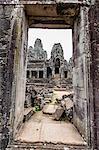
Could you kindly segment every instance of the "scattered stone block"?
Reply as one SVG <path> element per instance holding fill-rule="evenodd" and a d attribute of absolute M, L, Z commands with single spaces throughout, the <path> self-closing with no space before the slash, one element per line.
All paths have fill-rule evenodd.
<path fill-rule="evenodd" d="M 49 104 L 47 105 L 45 105 L 42 111 L 44 114 L 48 114 L 53 115 L 58 107 L 57 105 Z"/>
<path fill-rule="evenodd" d="M 56 110 L 53 116 L 55 121 L 56 119 L 58 121 L 61 117 L 64 111 L 63 107 L 59 106 Z"/>
<path fill-rule="evenodd" d="M 70 94 L 61 96 L 63 97 L 62 98 L 62 99 L 69 98 L 73 100 L 73 93 Z"/>
<path fill-rule="evenodd" d="M 24 113 L 24 115 L 23 122 L 28 121 L 30 118 L 34 113 L 34 112 L 33 108 L 25 108 Z"/>
<path fill-rule="evenodd" d="M 65 98 L 65 99 L 61 101 L 61 105 L 64 109 L 65 110 L 66 109 L 67 110 L 73 107 L 73 101 L 69 98 Z"/>

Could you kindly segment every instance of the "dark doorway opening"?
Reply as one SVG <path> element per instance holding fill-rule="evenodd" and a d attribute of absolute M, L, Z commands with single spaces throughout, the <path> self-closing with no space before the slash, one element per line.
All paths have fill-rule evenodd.
<path fill-rule="evenodd" d="M 39 71 L 39 78 L 43 78 L 43 71 Z"/>
<path fill-rule="evenodd" d="M 60 69 L 60 59 L 58 57 L 55 62 L 55 67 L 59 67 Z"/>
<path fill-rule="evenodd" d="M 64 72 L 64 77 L 67 78 L 67 73 L 69 72 L 65 71 Z"/>
<path fill-rule="evenodd" d="M 55 74 L 59 74 L 60 63 L 60 59 L 58 57 L 55 62 Z"/>
<path fill-rule="evenodd" d="M 27 78 L 29 78 L 30 74 L 29 70 L 27 70 L 27 76 L 26 74 Z"/>
<path fill-rule="evenodd" d="M 37 71 L 32 71 L 31 74 L 32 74 L 32 78 L 37 78 Z"/>
<path fill-rule="evenodd" d="M 59 74 L 59 68 L 57 67 L 55 67 L 55 74 Z"/>
<path fill-rule="evenodd" d="M 51 77 L 52 75 L 52 71 L 50 67 L 47 67 L 47 78 Z"/>

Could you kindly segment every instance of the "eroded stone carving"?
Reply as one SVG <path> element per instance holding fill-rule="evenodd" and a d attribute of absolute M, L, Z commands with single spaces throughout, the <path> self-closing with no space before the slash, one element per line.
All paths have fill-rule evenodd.
<path fill-rule="evenodd" d="M 47 52 L 45 51 L 44 51 L 42 43 L 40 39 L 36 39 L 34 46 L 34 49 L 31 45 L 29 48 L 29 53 L 28 57 L 29 61 L 34 60 L 46 60 L 47 56 Z"/>

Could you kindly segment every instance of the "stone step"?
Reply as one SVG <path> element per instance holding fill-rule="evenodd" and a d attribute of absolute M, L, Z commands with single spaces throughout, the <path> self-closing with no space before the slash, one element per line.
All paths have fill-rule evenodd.
<path fill-rule="evenodd" d="M 91 150 L 89 148 L 83 145 L 79 146 L 81 145 L 67 145 L 59 143 L 60 144 L 46 143 L 14 143 L 16 144 L 9 145 L 7 149 L 5 150 Z"/>

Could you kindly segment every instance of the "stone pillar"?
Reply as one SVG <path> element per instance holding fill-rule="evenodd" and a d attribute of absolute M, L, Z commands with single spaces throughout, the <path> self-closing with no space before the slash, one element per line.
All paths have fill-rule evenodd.
<path fill-rule="evenodd" d="M 8 146 L 7 145 L 13 138 L 17 129 L 19 128 L 21 123 L 23 120 L 24 103 L 25 97 L 25 89 L 26 73 L 26 69 L 27 39 L 27 33 L 25 15 L 23 8 L 24 7 L 20 5 L 16 7 L 13 5 L 8 4 L 10 5 L 0 5 L 0 47 L 2 47 L 0 50 L 0 57 L 1 55 L 0 62 L 0 101 L 2 105 L 2 112 L 0 115 L 0 119 L 2 127 L 1 128 L 0 132 L 1 136 L 0 140 L 2 140 L 0 143 L 0 149 L 4 150 Z"/>
<path fill-rule="evenodd" d="M 47 78 L 47 70 L 45 68 L 43 71 L 43 78 Z"/>
<path fill-rule="evenodd" d="M 26 64 L 27 44 L 27 28 L 25 14 L 23 8 L 24 7 L 20 5 L 15 8 L 15 6 L 11 5 L 5 5 L 1 6 L 0 4 L 0 30 L 0 45 L 2 46 L 3 54 L 0 64 L 2 65 L 0 69 L 1 73 L 0 75 L 2 80 L 0 86 L 1 84 L 2 91 L 0 94 L 2 94 L 0 97 L 2 100 L 2 130 L 2 134 L 0 139 L 2 139 L 1 143 L 0 145 L 2 150 L 4 150 L 8 143 L 9 142 L 13 139 L 15 134 L 19 128 L 23 120 L 24 104 L 25 96 L 25 92 L 26 72 Z"/>
<path fill-rule="evenodd" d="M 86 138 L 87 142 L 89 142 L 90 131 L 89 130 L 90 127 L 89 122 L 89 118 L 88 114 L 89 108 L 89 91 L 88 87 L 89 83 L 89 73 L 90 55 L 90 51 L 89 46 L 90 44 L 89 39 L 89 35 L 88 18 L 88 14 L 89 8 L 85 6 L 81 6 L 79 16 L 78 15 L 74 24 L 73 35 L 73 43 L 74 47 L 73 52 L 73 58 L 74 62 L 73 71 L 73 81 L 74 99 L 74 123 L 75 125 L 78 129 L 81 134 Z"/>
<path fill-rule="evenodd" d="M 37 70 L 37 78 L 39 78 L 39 70 Z"/>
<path fill-rule="evenodd" d="M 63 79 L 64 77 L 64 71 L 63 67 L 61 68 L 60 69 L 60 78 Z"/>
<path fill-rule="evenodd" d="M 43 78 L 47 78 L 47 68 L 45 64 L 44 64 L 43 77 Z"/>
<path fill-rule="evenodd" d="M 61 79 L 61 68 L 59 68 L 59 76 Z"/>
<path fill-rule="evenodd" d="M 53 65 L 52 70 L 52 77 L 56 76 L 55 75 L 55 69 Z"/>
<path fill-rule="evenodd" d="M 29 77 L 31 80 L 31 69 L 29 72 Z"/>
<path fill-rule="evenodd" d="M 17 132 L 19 126 L 20 127 L 22 123 L 24 114 L 24 107 L 25 95 L 26 77 L 27 57 L 27 21 L 25 16 L 24 7 L 23 5 L 17 5 L 13 11 L 12 14 L 13 18 L 12 27 L 12 33 L 13 38 L 12 37 L 11 42 L 14 43 L 13 48 L 12 46 L 14 53 L 14 59 L 13 64 L 14 62 L 13 70 L 13 74 L 14 74 L 13 78 L 12 91 L 12 98 L 15 104 L 15 112 L 14 117 L 15 115 L 14 126 L 14 136 Z M 13 41 L 13 40 L 14 37 L 14 41 Z"/>

